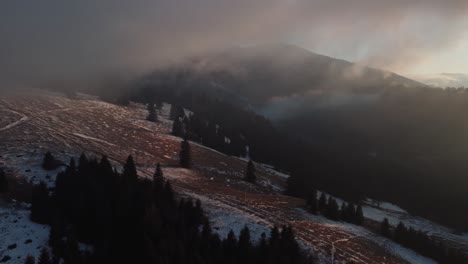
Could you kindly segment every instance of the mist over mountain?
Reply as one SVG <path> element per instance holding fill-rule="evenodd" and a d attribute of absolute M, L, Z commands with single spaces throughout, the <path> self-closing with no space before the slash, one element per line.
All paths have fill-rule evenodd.
<path fill-rule="evenodd" d="M 468 87 L 468 74 L 460 73 L 437 73 L 439 74 L 416 75 L 413 77 L 416 79 L 428 85 L 429 85 L 442 88 L 451 87 L 456 87 L 454 88 L 463 87 Z"/>
<path fill-rule="evenodd" d="M 306 108 L 314 108 L 331 107 L 344 104 L 367 103 L 375 100 L 387 89 L 399 87 L 422 87 L 426 85 L 402 76 L 389 72 L 314 53 L 294 45 L 284 44 L 264 45 L 233 48 L 224 51 L 192 57 L 179 64 L 155 72 L 144 79 L 148 83 L 158 83 L 162 80 L 171 80 L 173 85 L 184 90 L 190 89 L 200 91 L 221 98 L 226 98 L 232 102 L 253 109 L 273 119 L 281 119 L 291 114 L 295 111 L 301 111 Z"/>

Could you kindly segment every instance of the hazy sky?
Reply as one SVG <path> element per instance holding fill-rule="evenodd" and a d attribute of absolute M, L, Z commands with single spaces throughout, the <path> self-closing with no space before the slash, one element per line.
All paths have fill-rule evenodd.
<path fill-rule="evenodd" d="M 296 44 L 312 51 L 340 58 L 363 63 L 404 74 L 444 72 L 468 72 L 468 0 L 462 0 L 255 0 L 84 0 L 74 1 L 52 0 L 1 0 L 0 5 L 0 80 L 9 85 L 53 78 L 78 78 L 117 71 L 127 72 L 147 70 L 188 54 L 220 49 L 233 46 L 283 42 Z"/>

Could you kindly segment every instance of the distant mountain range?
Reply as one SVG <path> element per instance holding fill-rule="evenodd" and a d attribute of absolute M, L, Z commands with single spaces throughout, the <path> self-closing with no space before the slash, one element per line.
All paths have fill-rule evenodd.
<path fill-rule="evenodd" d="M 447 87 L 468 87 L 468 74 L 460 73 L 436 73 L 438 74 L 417 75 L 413 76 L 413 78 L 421 82 L 431 86 L 440 87 L 444 88 Z"/>

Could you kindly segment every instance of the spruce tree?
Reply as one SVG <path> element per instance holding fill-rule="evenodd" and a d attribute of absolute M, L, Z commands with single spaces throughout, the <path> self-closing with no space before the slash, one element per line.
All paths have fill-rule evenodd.
<path fill-rule="evenodd" d="M 394 237 L 395 241 L 401 244 L 404 244 L 406 241 L 406 234 L 408 231 L 405 225 L 401 222 L 400 221 L 397 227 L 396 226 Z"/>
<path fill-rule="evenodd" d="M 253 160 L 249 160 L 249 161 L 246 168 L 246 172 L 244 178 L 244 180 L 249 182 L 254 183 L 256 182 L 255 167 L 253 162 L 251 161 Z"/>
<path fill-rule="evenodd" d="M 132 155 L 129 155 L 124 166 L 123 177 L 126 182 L 127 180 L 127 183 L 132 183 L 136 182 L 138 177 L 137 174 L 136 166 L 133 159 Z"/>
<path fill-rule="evenodd" d="M 175 136 L 181 137 L 184 134 L 183 129 L 183 125 L 179 119 L 180 118 L 176 118 L 173 123 L 172 128 L 171 134 Z"/>
<path fill-rule="evenodd" d="M 44 156 L 44 157 L 42 165 L 43 169 L 48 170 L 52 170 L 56 169 L 59 165 L 57 161 L 56 161 L 54 156 L 53 156 L 51 152 L 47 152 Z"/>
<path fill-rule="evenodd" d="M 336 199 L 331 198 L 330 200 L 329 198 L 328 209 L 328 217 L 333 220 L 338 220 L 339 218 L 339 207 L 337 202 Z"/>
<path fill-rule="evenodd" d="M 160 163 L 158 163 L 156 167 L 155 174 L 154 172 L 153 179 L 153 185 L 155 190 L 153 190 L 157 193 L 161 191 L 163 189 L 165 180 L 164 181 L 163 171 L 162 171 Z"/>
<path fill-rule="evenodd" d="M 4 193 L 8 191 L 9 187 L 8 180 L 7 180 L 5 172 L 4 173 L 3 169 L 0 169 L 0 193 Z"/>
<path fill-rule="evenodd" d="M 154 122 L 158 121 L 157 112 L 156 114 L 156 109 L 153 103 L 148 103 L 147 107 L 148 113 L 148 115 L 146 119 L 149 121 Z"/>
<path fill-rule="evenodd" d="M 318 210 L 323 214 L 326 212 L 327 204 L 327 200 L 326 196 L 324 192 L 322 192 L 319 199 L 319 206 Z"/>
<path fill-rule="evenodd" d="M 387 218 L 384 218 L 384 219 L 381 224 L 381 234 L 386 237 L 389 238 L 390 236 L 390 226 L 389 222 Z"/>
<path fill-rule="evenodd" d="M 178 105 L 172 103 L 170 113 L 170 118 L 171 120 L 175 120 L 179 118 L 183 118 L 185 117 L 185 113 L 183 109 L 183 108 Z"/>
<path fill-rule="evenodd" d="M 318 213 L 317 212 L 317 206 L 318 208 L 317 201 L 317 190 L 313 189 L 310 193 L 308 198 L 307 201 L 307 206 L 310 212 L 314 214 Z"/>
<path fill-rule="evenodd" d="M 249 254 L 248 250 L 249 251 L 251 247 L 250 235 L 250 231 L 248 227 L 247 226 L 243 226 L 245 227 L 241 230 L 239 237 L 239 248 L 241 257 L 243 255 L 245 256 Z"/>
<path fill-rule="evenodd" d="M 186 137 L 181 143 L 181 147 L 179 155 L 180 159 L 180 163 L 181 167 L 186 168 L 190 168 L 191 166 L 191 154 L 190 145 Z"/>
<path fill-rule="evenodd" d="M 238 245 L 236 237 L 232 229 L 229 231 L 227 238 L 223 241 L 223 245 L 224 249 L 228 256 L 233 256 Z"/>
<path fill-rule="evenodd" d="M 362 225 L 364 221 L 364 217 L 363 210 L 361 205 L 358 205 L 356 211 L 356 218 L 355 223 L 358 225 Z"/>
<path fill-rule="evenodd" d="M 155 181 L 159 179 L 163 179 L 163 171 L 162 171 L 160 163 L 157 163 L 156 169 L 154 174 L 153 176 L 153 180 Z"/>

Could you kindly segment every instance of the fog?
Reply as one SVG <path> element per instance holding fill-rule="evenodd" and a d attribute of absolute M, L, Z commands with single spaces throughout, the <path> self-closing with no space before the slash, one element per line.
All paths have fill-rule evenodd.
<path fill-rule="evenodd" d="M 137 0 L 133 1 L 113 0 L 103 0 L 99 1 L 83 0 L 73 2 L 53 0 L 34 1 L 2 0 L 0 6 L 0 89 L 14 89 L 33 86 L 43 82 L 58 81 L 88 85 L 98 80 L 112 76 L 125 79 L 175 62 L 189 55 L 217 51 L 232 47 L 270 43 L 293 43 L 313 51 L 403 73 L 408 67 L 423 62 L 429 54 L 452 47 L 457 44 L 464 32 L 468 10 L 468 2 L 463 0 L 443 1 L 398 0 L 394 1 L 358 0 L 353 1 L 323 0 L 316 1 L 306 0 L 201 0 L 197 1 L 181 0 Z"/>

